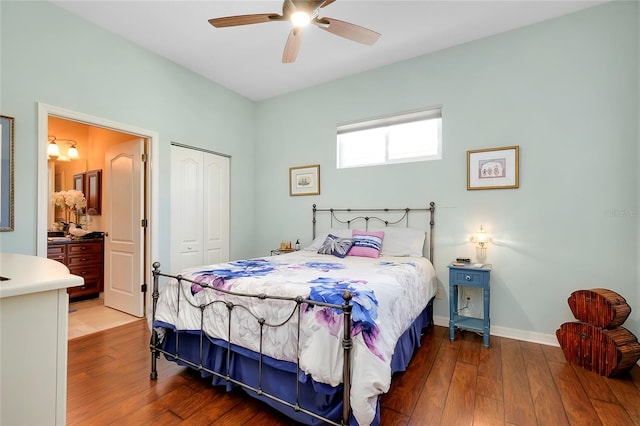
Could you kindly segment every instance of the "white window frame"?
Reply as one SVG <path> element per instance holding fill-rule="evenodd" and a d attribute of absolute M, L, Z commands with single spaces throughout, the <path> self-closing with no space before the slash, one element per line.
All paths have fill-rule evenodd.
<path fill-rule="evenodd" d="M 362 121 L 341 124 L 337 125 L 336 150 L 337 169 L 341 169 L 413 162 L 429 161 L 442 159 L 442 107 L 438 106 L 416 111 L 407 112 L 390 116 L 379 117 Z M 420 121 L 432 120 L 433 119 L 438 119 L 438 131 L 437 150 L 436 154 L 411 157 L 396 159 L 389 159 L 389 134 L 387 133 L 385 137 L 385 159 L 381 162 L 370 163 L 346 166 L 342 164 L 343 153 L 343 148 L 340 136 L 345 134 L 375 129 L 387 128 L 391 126 Z"/>

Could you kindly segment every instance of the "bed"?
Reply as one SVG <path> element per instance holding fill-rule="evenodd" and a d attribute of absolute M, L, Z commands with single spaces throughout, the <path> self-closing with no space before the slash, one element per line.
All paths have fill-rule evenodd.
<path fill-rule="evenodd" d="M 168 360 L 196 369 L 204 376 L 210 376 L 213 384 L 232 388 L 241 387 L 249 395 L 263 401 L 297 422 L 305 424 L 380 424 L 379 397 L 389 389 L 392 374 L 406 369 L 414 351 L 419 347 L 422 331 L 433 324 L 432 306 L 437 283 L 433 266 L 433 237 L 435 202 L 428 207 L 415 209 L 322 209 L 312 206 L 312 243 L 304 249 L 283 254 L 191 268 L 174 275 L 161 272 L 159 263 L 154 263 L 151 351 L 151 379 L 157 379 L 157 359 L 161 354 Z M 317 222 L 324 218 L 322 228 Z"/>

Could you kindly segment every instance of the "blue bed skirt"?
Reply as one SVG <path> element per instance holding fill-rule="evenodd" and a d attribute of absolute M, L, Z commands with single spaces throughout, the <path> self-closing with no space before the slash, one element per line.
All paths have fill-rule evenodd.
<path fill-rule="evenodd" d="M 342 416 L 342 385 L 335 387 L 316 382 L 300 371 L 300 398 L 299 405 L 303 408 L 339 423 Z M 296 367 L 294 363 L 276 360 L 263 355 L 262 378 L 261 386 L 264 391 L 295 405 Z M 416 349 L 420 346 L 422 330 L 433 324 L 433 298 L 412 325 L 400 338 L 395 348 L 391 363 L 392 373 L 405 371 Z M 200 364 L 200 330 L 176 332 L 172 325 L 156 321 L 153 327 L 163 327 L 166 331 L 165 337 L 161 345 L 162 349 L 196 364 Z M 252 351 L 232 345 L 228 371 L 230 377 L 258 389 L 259 355 Z M 206 338 L 202 340 L 203 352 L 202 365 L 206 368 L 227 376 L 227 343 L 223 340 Z M 319 425 L 325 422 L 274 401 L 249 389 L 244 389 L 247 394 L 264 402 L 293 420 L 306 425 Z M 202 370 L 202 377 L 212 376 L 212 384 L 226 386 L 227 390 L 233 389 L 236 385 Z M 376 416 L 372 425 L 380 425 L 380 408 L 378 403 Z M 182 365 L 188 365 L 166 354 L 167 359 Z M 349 421 L 349 425 L 358 425 L 352 415 Z"/>

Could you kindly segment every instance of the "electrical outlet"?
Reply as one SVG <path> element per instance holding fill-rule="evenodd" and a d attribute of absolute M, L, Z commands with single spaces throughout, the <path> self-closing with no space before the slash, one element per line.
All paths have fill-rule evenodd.
<path fill-rule="evenodd" d="M 438 299 L 443 299 L 443 296 L 442 291 L 440 287 L 437 287 L 435 293 L 435 298 Z"/>

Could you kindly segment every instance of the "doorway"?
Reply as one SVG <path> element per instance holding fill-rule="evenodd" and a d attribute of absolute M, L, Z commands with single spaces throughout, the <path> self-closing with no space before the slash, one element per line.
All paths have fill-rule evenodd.
<path fill-rule="evenodd" d="M 51 225 L 49 199 L 52 187 L 50 180 L 53 175 L 47 158 L 47 148 L 49 136 L 57 132 L 63 131 L 64 126 L 84 128 L 100 135 L 109 134 L 120 134 L 123 139 L 141 138 L 146 141 L 148 166 L 144 167 L 144 189 L 140 196 L 140 201 L 143 206 L 147 225 L 144 230 L 141 244 L 142 248 L 139 261 L 143 276 L 141 285 L 150 281 L 152 259 L 157 259 L 158 232 L 155 218 L 158 214 L 157 189 L 158 171 L 149 164 L 157 164 L 158 148 L 158 133 L 128 125 L 44 104 L 38 104 L 38 168 L 39 172 L 38 185 L 38 231 L 37 252 L 38 256 L 47 256 L 47 232 Z M 104 158 L 104 146 L 97 142 L 88 144 L 84 147 L 93 158 Z M 88 227 L 98 231 L 102 225 L 101 219 L 95 216 Z M 144 302 L 149 303 L 150 293 L 139 295 Z M 60 133 L 55 136 L 64 140 L 68 137 Z M 83 167 L 81 162 L 77 167 Z M 95 136 L 94 141 L 100 139 Z M 118 142 L 122 139 L 115 138 Z"/>

